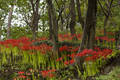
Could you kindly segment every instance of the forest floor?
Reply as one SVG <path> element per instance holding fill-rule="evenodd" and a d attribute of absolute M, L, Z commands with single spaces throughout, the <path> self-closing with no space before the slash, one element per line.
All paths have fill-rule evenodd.
<path fill-rule="evenodd" d="M 116 58 L 109 60 L 108 64 L 107 64 L 101 69 L 101 73 L 97 76 L 95 80 L 120 80 L 120 56 L 119 54 Z"/>

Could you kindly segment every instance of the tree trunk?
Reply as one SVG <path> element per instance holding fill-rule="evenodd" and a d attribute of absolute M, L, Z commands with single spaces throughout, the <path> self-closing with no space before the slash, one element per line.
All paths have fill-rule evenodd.
<path fill-rule="evenodd" d="M 54 53 L 58 54 L 58 46 L 57 48 L 58 44 L 58 25 L 56 17 L 56 15 L 53 3 L 52 4 L 52 0 L 46 0 L 46 1 L 48 5 L 49 10 L 50 8 L 51 19 L 48 20 L 52 20 L 50 21 L 52 25 L 52 32 L 53 30 L 52 34 L 52 38 L 54 45 L 53 53 L 56 54 Z M 50 18 L 50 16 L 48 17 Z"/>
<path fill-rule="evenodd" d="M 2 33 L 1 34 L 2 27 L 1 25 L 0 28 L 0 42 L 2 39 L 1 40 L 1 35 Z"/>
<path fill-rule="evenodd" d="M 82 35 L 82 40 L 79 51 L 78 53 L 82 51 L 82 50 L 86 48 L 91 49 L 94 47 L 95 35 L 96 20 L 97 6 L 97 0 L 88 0 L 88 7 L 86 21 L 86 25 L 84 26 L 83 37 Z M 84 58 L 82 57 L 76 57 L 75 59 L 77 64 L 78 64 L 79 67 L 82 72 L 82 75 L 84 71 L 83 67 L 83 64 L 82 63 L 84 62 Z"/>
<path fill-rule="evenodd" d="M 104 22 L 104 36 L 106 36 L 106 28 L 109 17 L 107 16 L 106 15 Z"/>
<path fill-rule="evenodd" d="M 51 13 L 49 5 L 48 7 L 48 11 L 49 23 L 49 39 L 52 40 L 52 33 L 53 31 L 52 26 Z"/>
<path fill-rule="evenodd" d="M 11 26 L 12 16 L 14 5 L 11 5 L 11 6 L 8 17 L 8 24 L 7 35 L 7 39 L 10 39 L 10 30 Z"/>
<path fill-rule="evenodd" d="M 34 1 L 32 0 L 30 0 L 30 2 L 32 6 L 32 12 L 33 10 L 31 22 L 30 26 L 32 31 L 33 39 L 36 39 L 38 31 L 38 24 L 40 17 L 39 13 L 38 15 L 39 8 L 39 4 L 40 0 L 36 0 L 34 4 Z"/>
<path fill-rule="evenodd" d="M 76 17 L 75 4 L 74 0 L 70 0 L 70 18 L 71 16 L 70 27 L 69 25 L 70 29 L 71 35 L 72 36 L 76 34 L 75 28 L 76 22 Z M 72 38 L 75 39 L 76 39 L 76 37 Z"/>
<path fill-rule="evenodd" d="M 38 30 L 38 24 L 39 20 L 38 15 L 39 17 L 38 12 L 34 12 L 33 15 L 32 23 L 31 26 L 33 35 L 33 39 L 36 39 Z"/>
<path fill-rule="evenodd" d="M 82 27 L 83 30 L 84 28 L 84 21 L 81 14 L 80 1 L 78 0 L 76 0 L 77 8 L 78 17 L 79 19 L 78 20 L 80 23 Z"/>
<path fill-rule="evenodd" d="M 113 0 L 110 1 L 112 2 L 108 2 L 109 4 L 108 5 L 106 4 L 108 9 L 107 14 L 105 17 L 104 24 L 104 36 L 106 36 L 106 29 L 107 23 L 109 19 L 111 13 L 111 9 L 113 2 Z"/>
<path fill-rule="evenodd" d="M 84 48 L 91 48 L 92 49 L 94 45 L 94 41 L 93 43 L 95 37 L 95 33 L 96 21 L 97 5 L 97 0 L 88 0 L 88 8 L 87 13 L 86 22 L 83 34 L 81 46 L 80 45 L 82 51 Z"/>

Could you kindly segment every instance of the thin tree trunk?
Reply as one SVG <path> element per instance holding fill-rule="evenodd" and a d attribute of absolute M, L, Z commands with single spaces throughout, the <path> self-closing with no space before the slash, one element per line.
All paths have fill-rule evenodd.
<path fill-rule="evenodd" d="M 52 29 L 52 25 L 51 14 L 50 7 L 48 5 L 48 10 L 49 22 L 49 37 L 50 41 L 52 38 L 52 34 L 53 30 Z"/>
<path fill-rule="evenodd" d="M 2 26 L 0 26 L 0 42 L 1 40 L 1 34 L 2 34 L 1 32 L 2 28 L 1 30 Z"/>
<path fill-rule="evenodd" d="M 70 24 L 69 28 L 70 27 L 71 36 L 75 35 L 76 33 L 75 29 L 76 21 L 76 17 L 75 4 L 74 0 L 70 0 L 70 13 L 71 19 Z M 74 37 L 73 39 L 76 40 L 78 38 Z"/>
<path fill-rule="evenodd" d="M 107 17 L 109 16 L 105 17 L 104 24 L 104 36 L 106 36 L 106 28 L 109 17 Z"/>
<path fill-rule="evenodd" d="M 38 12 L 36 12 L 34 13 L 33 14 L 32 26 L 33 38 L 34 39 L 36 39 L 38 30 L 38 24 L 39 20 L 38 16 Z"/>
<path fill-rule="evenodd" d="M 83 30 L 84 27 L 84 21 L 81 14 L 80 1 L 78 0 L 76 0 L 77 7 L 78 17 L 80 19 L 78 19 L 82 27 Z"/>
<path fill-rule="evenodd" d="M 8 24 L 7 35 L 7 39 L 10 39 L 10 30 L 11 26 L 12 16 L 14 5 L 11 5 L 11 6 L 8 17 Z"/>
<path fill-rule="evenodd" d="M 33 34 L 33 39 L 36 39 L 38 32 L 38 24 L 40 17 L 40 15 L 38 13 L 39 8 L 39 4 L 40 0 L 36 0 L 35 4 L 33 0 L 30 0 L 30 2 L 32 6 L 32 12 L 33 10 L 32 18 L 30 26 Z"/>
<path fill-rule="evenodd" d="M 112 2 L 107 2 L 110 4 L 108 5 L 106 4 L 108 9 L 107 14 L 105 17 L 104 24 L 104 36 L 106 36 L 106 27 L 111 13 L 111 9 L 113 2 L 113 0 L 110 1 Z"/>

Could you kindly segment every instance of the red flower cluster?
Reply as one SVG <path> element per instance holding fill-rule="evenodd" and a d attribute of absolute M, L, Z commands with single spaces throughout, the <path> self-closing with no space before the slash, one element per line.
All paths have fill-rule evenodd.
<path fill-rule="evenodd" d="M 30 39 L 26 37 L 21 37 L 23 38 L 15 39 L 11 39 L 3 41 L 0 42 L 0 45 L 2 45 L 6 47 L 7 48 L 11 47 L 9 46 L 16 47 L 17 47 L 22 50 L 38 50 L 43 53 L 47 53 L 46 52 L 51 50 L 52 48 L 53 47 L 46 44 L 42 44 L 38 46 L 34 46 L 31 44 L 35 41 L 33 40 L 34 41 L 30 41 Z M 46 39 L 44 38 L 42 39 L 41 37 L 41 40 Z"/>
<path fill-rule="evenodd" d="M 73 63 L 75 62 L 73 58 L 72 60 L 66 61 L 65 60 L 64 65 L 74 64 Z"/>
<path fill-rule="evenodd" d="M 81 57 L 86 56 L 85 61 L 93 61 L 102 57 L 105 58 L 109 55 L 112 54 L 112 50 L 110 49 L 103 49 L 95 48 L 98 50 L 96 51 L 86 49 L 82 51 L 82 52 L 77 54 L 76 56 L 80 56 Z"/>
<path fill-rule="evenodd" d="M 69 40 L 71 40 L 75 37 L 77 37 L 78 40 L 82 39 L 81 38 L 81 34 L 75 34 L 71 36 L 71 34 L 59 34 L 58 36 L 60 41 Z"/>
<path fill-rule="evenodd" d="M 61 46 L 59 49 L 60 52 L 65 51 L 71 52 L 75 52 L 79 50 L 79 47 L 75 47 L 69 46 L 63 45 L 65 46 Z"/>
<path fill-rule="evenodd" d="M 97 37 L 94 39 L 99 40 L 104 40 L 110 42 L 111 41 L 115 41 L 115 39 L 113 38 L 109 38 L 106 36 L 102 37 Z"/>
<path fill-rule="evenodd" d="M 30 77 L 29 76 L 33 74 L 29 72 L 20 71 L 16 73 L 18 74 L 17 77 L 16 77 L 12 80 L 16 80 L 21 79 L 19 80 L 23 79 L 22 80 L 24 79 L 25 80 L 32 80 L 28 78 Z"/>
<path fill-rule="evenodd" d="M 96 50 L 89 49 L 85 49 L 81 52 L 77 54 L 75 53 L 70 54 L 72 55 L 67 55 L 67 57 L 71 57 L 71 60 L 67 61 L 64 62 L 65 65 L 72 64 L 74 63 L 74 59 L 76 56 L 79 57 L 77 56 L 81 57 L 85 57 L 85 61 L 93 61 L 102 57 L 105 58 L 109 55 L 112 54 L 112 50 L 110 49 L 101 49 L 98 47 L 93 48 Z M 62 61 L 64 58 L 65 57 L 61 57 L 56 60 L 57 61 Z"/>
<path fill-rule="evenodd" d="M 14 47 L 20 47 L 22 45 L 31 45 L 33 43 L 28 39 L 30 38 L 24 37 L 17 39 L 11 39 L 3 41 L 0 42 L 0 45 L 8 46 L 12 45 Z"/>
<path fill-rule="evenodd" d="M 26 73 L 23 71 L 19 71 L 18 74 L 18 78 L 22 78 L 25 79 L 26 77 L 24 74 Z"/>
<path fill-rule="evenodd" d="M 26 73 L 23 71 L 19 71 L 18 74 L 20 75 Z"/>
<path fill-rule="evenodd" d="M 53 73 L 54 72 L 57 70 L 53 69 L 51 70 L 47 70 L 41 71 L 42 76 L 45 77 L 50 77 L 51 78 L 55 76 Z"/>
<path fill-rule="evenodd" d="M 115 33 L 111 32 L 107 32 L 108 35 L 115 35 Z"/>

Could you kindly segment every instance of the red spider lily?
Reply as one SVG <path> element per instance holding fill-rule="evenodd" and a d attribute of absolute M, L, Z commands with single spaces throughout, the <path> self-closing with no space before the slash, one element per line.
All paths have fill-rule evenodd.
<path fill-rule="evenodd" d="M 26 45 L 24 45 L 19 48 L 22 50 L 30 50 L 30 46 Z"/>
<path fill-rule="evenodd" d="M 94 47 L 95 50 L 100 51 L 100 48 L 98 47 Z"/>
<path fill-rule="evenodd" d="M 92 55 L 94 56 L 89 56 L 85 58 L 85 61 L 93 61 L 99 58 L 99 56 L 97 55 Z"/>
<path fill-rule="evenodd" d="M 54 77 L 54 74 L 51 73 L 57 71 L 54 69 L 51 70 L 49 70 L 41 71 L 42 76 L 45 77 Z"/>
<path fill-rule="evenodd" d="M 64 64 L 64 65 L 68 65 L 69 63 L 69 61 L 65 61 Z"/>
<path fill-rule="evenodd" d="M 85 58 L 85 61 L 92 61 L 93 59 L 93 58 L 89 56 L 90 57 Z"/>
<path fill-rule="evenodd" d="M 68 49 L 68 45 L 67 47 L 66 45 L 59 48 L 59 50 L 60 52 L 65 51 L 69 50 Z"/>
<path fill-rule="evenodd" d="M 100 50 L 96 52 L 94 50 L 92 53 L 93 56 L 90 56 L 85 59 L 85 61 L 92 61 L 100 58 L 101 57 L 105 58 L 109 55 L 112 54 L 112 50 L 110 49 L 102 49 L 104 50 Z"/>
<path fill-rule="evenodd" d="M 19 75 L 18 78 L 25 78 L 27 77 L 23 75 Z"/>
<path fill-rule="evenodd" d="M 109 55 L 112 54 L 112 50 L 110 49 L 105 49 L 101 50 L 100 48 L 96 47 L 94 48 L 98 50 L 96 51 L 91 50 L 93 49 L 85 49 L 81 52 L 77 54 L 74 54 L 74 53 L 70 55 L 67 55 L 73 59 L 69 61 L 65 61 L 64 64 L 66 65 L 74 63 L 74 57 L 76 56 L 83 57 L 84 56 L 85 57 L 85 61 L 93 61 L 100 58 L 101 57 L 105 58 Z"/>
<path fill-rule="evenodd" d="M 41 71 L 41 73 L 43 77 L 47 77 L 48 75 L 48 71 Z"/>
<path fill-rule="evenodd" d="M 80 38 L 81 36 L 81 34 L 77 34 L 77 37 Z"/>
<path fill-rule="evenodd" d="M 19 71 L 18 74 L 20 75 L 26 73 L 23 71 Z"/>
<path fill-rule="evenodd" d="M 91 53 L 93 50 L 89 49 L 84 49 L 84 50 L 76 55 L 76 56 L 80 56 L 81 57 L 86 56 L 86 55 Z"/>
<path fill-rule="evenodd" d="M 115 35 L 115 33 L 111 32 L 107 32 L 108 35 Z"/>
<path fill-rule="evenodd" d="M 108 41 L 116 41 L 114 40 L 116 39 L 112 38 Z"/>
<path fill-rule="evenodd" d="M 73 49 L 70 51 L 74 52 L 78 51 L 80 47 L 77 47 Z"/>
<path fill-rule="evenodd" d="M 52 48 L 52 46 L 48 46 L 47 44 L 42 44 L 36 48 L 38 50 L 44 54 L 45 53 L 48 51 L 50 51 Z"/>
<path fill-rule="evenodd" d="M 67 47 L 69 48 L 65 51 L 74 52 L 75 52 L 79 50 L 79 47 Z"/>
<path fill-rule="evenodd" d="M 97 37 L 94 39 L 99 40 L 104 40 L 110 42 L 111 41 L 115 41 L 115 39 L 113 38 L 109 38 L 106 36 L 102 37 Z"/>
<path fill-rule="evenodd" d="M 15 47 L 19 47 L 19 43 L 15 42 L 17 43 L 12 43 L 12 46 Z"/>
<path fill-rule="evenodd" d="M 69 61 L 71 65 L 72 64 L 75 62 L 73 58 L 72 60 Z"/>
<path fill-rule="evenodd" d="M 26 37 L 22 37 L 18 39 L 11 39 L 3 41 L 0 42 L 0 45 L 2 45 L 6 47 L 7 48 L 9 48 L 12 44 L 13 47 L 17 47 L 22 50 L 38 50 L 42 53 L 44 54 L 52 49 L 52 46 L 48 46 L 47 44 L 42 44 L 38 46 L 34 46 L 32 45 L 33 41 L 30 41 L 30 39 Z"/>
<path fill-rule="evenodd" d="M 51 69 L 53 70 L 48 70 L 48 72 L 55 72 L 57 70 L 55 69 Z"/>
<path fill-rule="evenodd" d="M 75 53 L 71 53 L 73 54 L 69 55 L 72 59 L 73 58 L 77 55 Z"/>
<path fill-rule="evenodd" d="M 75 62 L 73 58 L 72 60 L 66 61 L 65 60 L 64 65 L 74 64 L 73 63 Z"/>
<path fill-rule="evenodd" d="M 51 73 L 47 75 L 49 76 L 47 77 L 53 78 L 55 75 Z"/>
<path fill-rule="evenodd" d="M 95 40 L 99 40 L 99 37 L 95 37 Z"/>
<path fill-rule="evenodd" d="M 64 34 L 63 36 L 64 38 L 68 38 L 69 36 L 69 34 Z"/>

